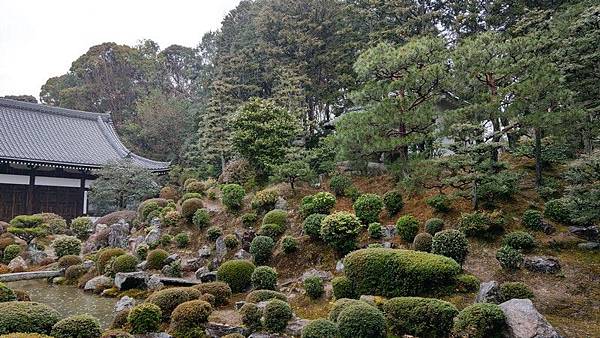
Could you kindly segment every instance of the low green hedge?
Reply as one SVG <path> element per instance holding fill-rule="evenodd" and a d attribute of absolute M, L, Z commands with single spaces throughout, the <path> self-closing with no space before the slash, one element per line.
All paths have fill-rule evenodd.
<path fill-rule="evenodd" d="M 301 338 L 336 338 L 339 336 L 339 332 L 335 323 L 326 319 L 317 319 L 311 321 L 303 328 Z"/>
<path fill-rule="evenodd" d="M 54 325 L 51 332 L 51 336 L 55 338 L 99 338 L 102 334 L 99 321 L 96 318 L 86 314 L 74 315 L 61 320 Z"/>
<path fill-rule="evenodd" d="M 212 306 L 208 302 L 201 300 L 192 300 L 181 304 L 176 307 L 172 314 L 169 330 L 169 333 L 175 337 L 195 337 L 197 333 L 204 332 L 203 324 L 207 322 L 209 317 L 213 310 Z"/>
<path fill-rule="evenodd" d="M 332 284 L 333 294 L 336 299 L 349 298 L 356 298 L 357 296 L 353 286 L 352 281 L 345 276 L 341 276 L 333 279 Z"/>
<path fill-rule="evenodd" d="M 50 334 L 52 327 L 62 318 L 58 312 L 47 305 L 35 302 L 22 302 L 12 301 L 10 302 L 4 302 L 0 303 L 0 334 L 5 334 L 15 332 L 24 332 L 46 334 Z"/>
<path fill-rule="evenodd" d="M 407 296 L 425 294 L 435 290 L 452 284 L 456 275 L 460 273 L 461 268 L 454 260 L 443 256 L 422 252 L 407 250 L 376 248 L 369 248 L 352 252 L 345 257 L 344 262 L 346 276 L 351 280 L 358 294 L 371 295 L 378 295 L 389 297 Z"/>
<path fill-rule="evenodd" d="M 227 303 L 232 294 L 232 291 L 228 284 L 223 282 L 209 282 L 207 283 L 203 283 L 193 286 L 194 288 L 198 290 L 203 294 L 210 294 L 214 296 L 216 305 L 222 305 Z"/>
<path fill-rule="evenodd" d="M 17 297 L 14 291 L 3 283 L 1 281 L 0 283 L 0 302 L 8 302 L 17 300 Z"/>
<path fill-rule="evenodd" d="M 353 304 L 351 304 L 344 308 L 340 313 L 337 321 L 339 333 L 341 338 L 357 338 L 361 337 L 376 338 L 386 338 L 386 323 L 384 315 L 379 309 L 364 302 Z"/>
<path fill-rule="evenodd" d="M 270 290 L 254 290 L 247 295 L 245 301 L 252 303 L 257 303 L 268 300 L 273 299 L 278 299 L 287 302 L 287 296 L 281 292 Z"/>
<path fill-rule="evenodd" d="M 154 304 L 158 306 L 162 313 L 162 321 L 168 321 L 174 309 L 179 305 L 185 302 L 199 299 L 202 294 L 197 289 L 190 287 L 174 287 L 157 291 L 150 295 L 146 300 L 146 302 Z"/>
<path fill-rule="evenodd" d="M 253 272 L 251 276 L 251 280 L 253 288 L 258 289 L 275 290 L 277 287 L 277 279 L 278 275 L 275 269 L 271 267 L 267 266 L 258 266 Z"/>
<path fill-rule="evenodd" d="M 222 264 L 217 271 L 217 279 L 226 283 L 230 286 L 232 292 L 237 293 L 241 292 L 248 288 L 251 284 L 251 276 L 256 266 L 251 262 L 247 260 L 229 260 Z"/>
<path fill-rule="evenodd" d="M 265 307 L 263 315 L 264 317 L 264 325 L 269 331 L 274 332 L 283 332 L 286 328 L 288 323 L 292 318 L 293 315 L 292 310 L 289 304 L 283 301 L 276 299 L 271 299 Z"/>
<path fill-rule="evenodd" d="M 383 304 L 383 309 L 388 325 L 389 330 L 396 335 L 401 336 L 406 334 L 421 337 L 441 338 L 446 337 L 450 334 L 453 324 L 453 319 L 459 313 L 455 306 L 448 302 L 432 298 L 410 297 L 398 297 L 389 300 Z"/>
<path fill-rule="evenodd" d="M 502 332 L 505 325 L 505 317 L 503 311 L 498 305 L 489 303 L 478 303 L 467 307 L 460 312 L 455 321 L 453 331 L 456 336 L 461 337 L 484 338 L 497 338 L 502 337 Z"/>
<path fill-rule="evenodd" d="M 127 322 L 130 327 L 130 332 L 136 334 L 141 334 L 159 331 L 162 316 L 162 312 L 159 306 L 152 303 L 142 303 L 132 308 L 127 317 Z"/>

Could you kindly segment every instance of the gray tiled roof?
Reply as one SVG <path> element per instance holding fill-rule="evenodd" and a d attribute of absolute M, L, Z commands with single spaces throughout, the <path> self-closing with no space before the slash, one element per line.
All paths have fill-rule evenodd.
<path fill-rule="evenodd" d="M 166 171 L 170 163 L 155 161 L 131 153 L 120 141 L 113 127 L 109 114 L 86 112 L 23 102 L 0 98 L 0 159 L 8 160 L 66 165 L 81 167 L 99 168 L 109 162 L 121 159 L 129 156 L 135 163 L 153 171 Z"/>

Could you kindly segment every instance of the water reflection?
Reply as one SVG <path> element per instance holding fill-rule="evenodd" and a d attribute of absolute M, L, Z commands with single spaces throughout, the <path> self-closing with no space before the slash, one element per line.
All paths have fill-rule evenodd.
<path fill-rule="evenodd" d="M 86 293 L 82 290 L 72 286 L 55 285 L 47 283 L 46 280 L 28 280 L 24 281 L 5 283 L 11 288 L 24 290 L 29 293 L 32 301 L 43 303 L 48 305 L 55 309 L 64 317 L 79 314 L 88 314 L 99 319 L 102 327 L 107 328 L 110 324 L 114 316 L 114 306 L 117 300 L 112 298 L 101 297 L 90 293 Z"/>

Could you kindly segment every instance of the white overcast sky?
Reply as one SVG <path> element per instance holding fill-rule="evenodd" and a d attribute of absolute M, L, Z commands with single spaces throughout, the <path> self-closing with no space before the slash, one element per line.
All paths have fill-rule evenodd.
<path fill-rule="evenodd" d="M 196 47 L 205 32 L 218 29 L 224 16 L 239 3 L 239 0 L 53 0 L 0 0 L 0 96 L 29 94 L 38 97 L 41 87 L 49 77 L 65 74 L 75 59 L 86 52 L 91 46 L 106 42 L 132 45 L 143 39 L 155 40 L 163 49 L 172 44 Z"/>

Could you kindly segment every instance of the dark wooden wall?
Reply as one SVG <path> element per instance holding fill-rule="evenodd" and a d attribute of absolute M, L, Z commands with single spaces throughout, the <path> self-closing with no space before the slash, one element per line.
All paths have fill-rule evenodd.
<path fill-rule="evenodd" d="M 83 215 L 83 194 L 81 189 L 77 188 L 44 186 L 37 186 L 33 187 L 32 206 L 30 211 L 27 207 L 27 195 L 29 186 L 25 185 L 20 185 L 0 184 L 0 220 L 9 221 L 14 217 L 18 215 L 45 212 L 50 212 L 55 213 L 68 220 Z"/>

